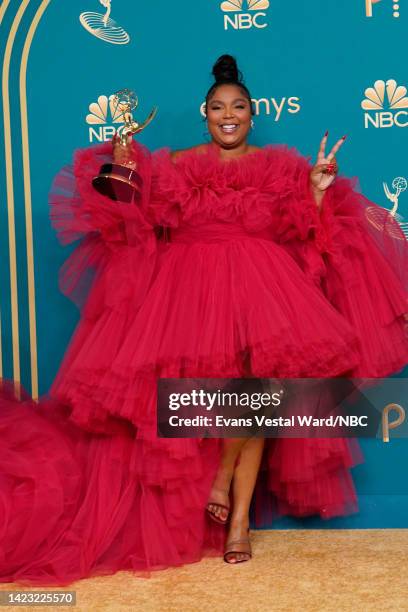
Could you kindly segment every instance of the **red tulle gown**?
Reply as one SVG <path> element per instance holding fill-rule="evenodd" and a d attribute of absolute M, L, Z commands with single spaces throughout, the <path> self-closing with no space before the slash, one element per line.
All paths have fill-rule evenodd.
<path fill-rule="evenodd" d="M 205 507 L 220 458 L 222 439 L 159 439 L 156 434 L 156 385 L 158 377 L 308 377 L 353 376 L 384 377 L 399 371 L 408 363 L 408 340 L 406 331 L 408 258 L 407 243 L 396 221 L 383 209 L 367 200 L 349 179 L 338 177 L 327 191 L 320 215 L 309 189 L 310 161 L 284 145 L 270 145 L 235 160 L 221 161 L 215 146 L 185 152 L 172 162 L 168 148 L 150 154 L 142 145 L 133 145 L 144 184 L 139 206 L 112 201 L 96 193 L 90 182 L 110 156 L 111 144 L 77 151 L 73 166 L 60 171 L 51 194 L 51 218 L 63 244 L 80 240 L 61 270 L 60 289 L 81 307 L 81 319 L 50 391 L 37 405 L 26 395 L 18 401 L 11 383 L 4 383 L 0 403 L 0 580 L 42 585 L 65 585 L 76 579 L 128 569 L 145 577 L 153 570 L 199 561 L 204 555 L 222 555 L 227 530 L 206 517 Z M 252 526 L 269 526 L 276 515 L 333 517 L 357 511 L 356 496 L 349 468 L 362 460 L 357 447 L 340 439 L 267 439 L 253 501 Z M 170 227 L 169 240 L 158 239 L 155 227 Z"/>

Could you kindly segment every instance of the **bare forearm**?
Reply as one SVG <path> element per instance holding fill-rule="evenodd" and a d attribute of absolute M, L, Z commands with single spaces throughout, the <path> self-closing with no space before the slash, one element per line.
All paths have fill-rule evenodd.
<path fill-rule="evenodd" d="M 310 189 L 313 196 L 319 211 L 321 210 L 322 201 L 324 197 L 325 193 L 325 191 L 314 188 L 311 184 Z"/>

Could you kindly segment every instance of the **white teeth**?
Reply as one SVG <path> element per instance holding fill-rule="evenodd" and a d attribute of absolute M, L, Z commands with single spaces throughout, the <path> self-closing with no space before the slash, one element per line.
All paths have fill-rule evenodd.
<path fill-rule="evenodd" d="M 239 125 L 235 124 L 231 125 L 232 124 L 225 124 L 227 125 L 222 125 L 220 126 L 222 130 L 230 132 L 234 131 L 238 126 Z"/>

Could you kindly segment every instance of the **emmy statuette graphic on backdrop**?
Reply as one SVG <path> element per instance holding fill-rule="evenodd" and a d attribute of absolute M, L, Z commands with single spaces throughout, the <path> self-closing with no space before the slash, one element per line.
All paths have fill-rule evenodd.
<path fill-rule="evenodd" d="M 93 12 L 84 12 L 80 14 L 79 20 L 81 24 L 89 33 L 105 42 L 119 45 L 128 44 L 130 40 L 129 34 L 118 24 L 110 17 L 111 11 L 111 0 L 99 0 L 100 3 L 106 10 L 105 14 Z"/>
<path fill-rule="evenodd" d="M 392 236 L 398 239 L 404 240 L 408 240 L 408 223 L 404 219 L 397 211 L 399 203 L 399 197 L 407 188 L 407 180 L 403 177 L 396 177 L 391 184 L 396 193 L 391 192 L 387 184 L 383 182 L 384 192 L 388 199 L 392 202 L 393 206 L 391 210 L 384 207 L 371 206 L 367 208 L 365 213 L 367 218 L 376 228 L 380 230 L 384 228 L 384 223 L 386 223 L 385 230 Z M 384 209 L 388 214 L 384 219 Z"/>
<path fill-rule="evenodd" d="M 112 199 L 130 203 L 140 200 L 140 191 L 142 184 L 142 179 L 137 170 L 136 162 L 133 161 L 126 164 L 114 163 L 107 163 L 102 165 L 99 173 L 92 181 L 93 187 L 100 193 L 107 196 Z M 128 89 L 123 89 L 115 93 L 114 98 L 123 115 L 124 125 L 120 135 L 116 132 L 120 140 L 121 146 L 125 148 L 131 146 L 128 142 L 128 134 L 134 135 L 140 132 L 150 123 L 157 113 L 157 107 L 153 108 L 144 122 L 140 124 L 134 119 L 131 111 L 135 109 L 138 105 L 138 98 L 134 92 Z"/>

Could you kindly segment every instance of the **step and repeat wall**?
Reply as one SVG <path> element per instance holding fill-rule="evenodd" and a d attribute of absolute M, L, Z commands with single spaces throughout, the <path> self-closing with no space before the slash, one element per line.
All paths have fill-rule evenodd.
<path fill-rule="evenodd" d="M 20 380 L 35 398 L 48 390 L 79 317 L 75 306 L 58 291 L 58 271 L 71 249 L 59 246 L 48 218 L 47 195 L 53 178 L 61 167 L 71 161 L 73 150 L 110 140 L 122 121 L 111 100 L 115 91 L 130 87 L 140 98 L 135 118 L 142 122 L 155 104 L 159 114 L 138 138 L 152 150 L 165 146 L 179 149 L 209 140 L 202 111 L 205 94 L 212 81 L 211 68 L 220 53 L 234 54 L 253 97 L 256 114 L 250 140 L 255 144 L 284 143 L 297 147 L 302 154 L 315 158 L 322 135 L 329 129 L 329 146 L 346 133 L 348 137 L 338 156 L 341 174 L 358 177 L 361 191 L 374 202 L 396 213 L 403 228 L 408 211 L 406 144 L 408 119 L 406 44 L 408 0 L 354 0 L 342 3 L 319 0 L 198 0 L 189 2 L 112 0 L 3 0 L 0 7 L 2 71 L 2 144 L 0 228 L 0 268 L 1 376 Z M 361 483 L 374 482 L 376 468 L 392 463 L 395 450 L 378 450 L 378 441 L 372 464 L 362 467 Z"/>

